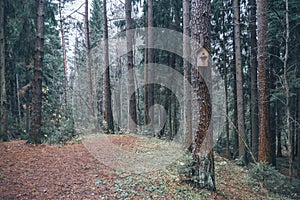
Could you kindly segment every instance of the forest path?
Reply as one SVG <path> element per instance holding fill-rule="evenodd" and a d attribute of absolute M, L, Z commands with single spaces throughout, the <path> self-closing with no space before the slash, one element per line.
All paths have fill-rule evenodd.
<path fill-rule="evenodd" d="M 217 192 L 213 192 L 197 189 L 187 184 L 181 183 L 177 174 L 174 163 L 166 167 L 144 173 L 133 173 L 127 168 L 119 168 L 113 163 L 104 163 L 100 155 L 112 155 L 116 153 L 118 148 L 126 152 L 126 155 L 134 156 L 137 151 L 147 153 L 162 151 L 165 145 L 172 149 L 172 145 L 164 141 L 154 140 L 145 140 L 138 137 L 121 135 L 119 136 L 110 136 L 110 143 L 104 142 L 105 138 L 97 137 L 97 139 L 93 138 L 89 141 L 93 143 L 92 147 L 101 142 L 101 154 L 95 155 L 89 148 L 85 142 L 78 144 L 72 144 L 63 146 L 49 145 L 44 144 L 37 146 L 29 145 L 24 141 L 16 141 L 0 143 L 0 199 L 116 199 L 234 199 L 243 199 L 256 198 L 261 199 L 270 197 L 267 190 L 262 187 L 252 187 L 247 183 L 248 175 L 248 170 L 244 169 L 221 157 L 216 154 L 216 172 Z M 129 158 L 129 163 L 135 158 Z"/>

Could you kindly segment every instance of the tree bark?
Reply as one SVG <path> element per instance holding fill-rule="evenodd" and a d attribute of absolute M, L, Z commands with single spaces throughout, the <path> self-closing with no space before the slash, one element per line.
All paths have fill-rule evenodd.
<path fill-rule="evenodd" d="M 44 46 L 44 27 L 45 13 L 44 8 L 45 4 L 45 0 L 39 0 L 38 2 L 37 19 L 37 29 L 35 45 L 34 69 L 33 81 L 32 83 L 33 87 L 32 108 L 33 113 L 32 116 L 33 117 L 31 127 L 32 127 L 30 136 L 30 140 L 29 142 L 36 144 L 42 143 L 41 142 L 41 136 L 42 106 L 42 86 L 43 68 Z"/>
<path fill-rule="evenodd" d="M 62 50 L 63 58 L 64 74 L 65 82 L 64 95 L 65 105 L 67 105 L 67 88 L 68 84 L 67 73 L 67 62 L 66 51 L 65 38 L 64 23 L 62 17 L 62 0 L 59 0 L 59 9 L 60 25 L 61 36 Z"/>
<path fill-rule="evenodd" d="M 147 59 L 148 67 L 147 72 L 148 84 L 149 82 L 151 83 L 154 79 L 154 72 L 152 68 L 154 60 L 153 55 L 153 46 L 154 42 L 153 37 L 153 29 L 152 31 L 153 25 L 153 2 L 152 0 L 148 0 L 148 13 L 147 11 L 148 17 L 148 43 L 147 54 L 148 52 Z M 154 89 L 153 84 L 149 84 L 147 88 L 148 92 L 147 91 L 148 97 L 148 121 L 153 127 L 154 119 L 154 111 L 153 109 L 149 109 L 154 105 Z"/>
<path fill-rule="evenodd" d="M 109 52 L 108 33 L 108 25 L 107 14 L 107 10 L 106 6 L 107 6 L 106 0 L 103 0 L 103 9 L 104 29 L 104 120 L 107 124 L 108 133 L 114 133 L 114 128 L 113 117 L 111 101 L 111 95 L 110 76 L 109 57 Z"/>
<path fill-rule="evenodd" d="M 298 115 L 297 120 L 297 128 L 298 126 L 297 131 L 297 164 L 298 162 L 297 167 L 297 176 L 300 177 L 300 87 L 298 90 L 298 99 L 297 114 Z"/>
<path fill-rule="evenodd" d="M 148 102 L 148 87 L 147 83 L 148 79 L 148 68 L 147 64 L 148 56 L 148 32 L 146 32 L 145 35 L 145 44 L 144 61 L 144 84 L 145 82 L 144 89 L 144 123 L 146 126 L 149 122 L 149 118 L 148 120 L 149 115 L 148 110 L 149 109 Z M 148 10 L 145 10 L 145 22 L 147 28 L 148 26 Z M 147 0 L 144 0 L 144 4 L 147 4 Z"/>
<path fill-rule="evenodd" d="M 293 165 L 294 156 L 293 155 L 293 134 L 291 122 L 291 118 L 290 101 L 290 93 L 288 75 L 288 67 L 289 47 L 289 39 L 290 35 L 289 20 L 289 11 L 288 0 L 286 0 L 285 3 L 285 15 L 286 19 L 285 26 L 286 24 L 285 46 L 284 65 L 284 83 L 285 93 L 285 97 L 286 103 L 285 101 L 286 113 L 286 127 L 288 139 L 287 138 L 288 145 L 287 143 L 288 148 L 289 164 L 289 175 L 292 176 L 294 175 L 293 170 L 294 170 Z"/>
<path fill-rule="evenodd" d="M 235 0 L 233 1 L 234 13 L 234 28 L 235 50 L 235 56 L 236 72 L 236 76 L 237 98 L 237 107 L 238 113 L 237 111 L 238 122 L 239 146 L 239 156 L 242 157 L 244 162 L 247 163 L 247 158 L 246 149 L 247 141 L 245 133 L 244 115 L 244 111 L 243 90 L 243 75 L 242 71 L 241 54 L 240 33 L 240 22 L 239 18 L 240 13 L 239 8 L 239 0 Z"/>
<path fill-rule="evenodd" d="M 258 132 L 258 106 L 257 101 L 258 103 L 257 94 L 257 47 L 256 28 L 257 30 L 256 23 L 256 0 L 251 0 L 249 1 L 250 11 L 250 40 L 251 54 L 250 58 L 251 88 L 251 119 L 251 141 L 252 153 L 255 159 L 259 158 L 258 157 L 258 137 L 259 139 Z"/>
<path fill-rule="evenodd" d="M 270 112 L 269 109 L 269 98 L 270 100 L 269 94 L 267 78 L 268 53 L 268 25 L 267 10 L 268 6 L 267 4 L 267 0 L 257 0 L 257 13 L 258 35 L 258 79 L 259 93 L 258 97 L 259 115 L 259 146 L 258 161 L 263 162 L 272 163 L 271 140 L 269 121 Z"/>
<path fill-rule="evenodd" d="M 7 128 L 7 111 L 6 106 L 7 102 L 6 91 L 5 70 L 5 41 L 4 24 L 5 26 L 4 19 L 4 2 L 5 1 L 1 0 L 0 5 L 0 57 L 1 55 L 0 62 L 1 73 L 0 78 L 0 90 L 1 88 L 0 97 L 0 139 L 7 139 L 7 132 L 6 134 Z"/>
<path fill-rule="evenodd" d="M 133 37 L 131 29 L 131 9 L 132 11 L 131 4 L 131 0 L 125 0 L 125 4 L 126 24 L 126 31 L 127 51 L 127 59 L 128 79 L 128 93 L 130 94 L 129 99 L 129 129 L 130 133 L 135 133 L 136 131 L 137 116 L 136 109 L 136 103 L 135 84 L 134 80 L 133 61 L 133 56 L 132 41 Z"/>
<path fill-rule="evenodd" d="M 191 105 L 191 90 L 190 86 L 191 80 L 191 66 L 189 62 L 190 58 L 190 38 L 189 40 L 190 34 L 190 5 L 189 0 L 183 0 L 183 55 L 184 61 L 183 59 L 184 71 L 184 119 L 185 143 L 185 147 L 188 148 L 191 146 L 192 142 L 192 117 L 191 112 L 192 114 Z"/>
<path fill-rule="evenodd" d="M 237 114 L 238 116 L 237 103 L 237 87 L 236 85 L 237 81 L 236 74 L 236 70 L 235 65 L 232 65 L 231 72 L 233 77 L 232 84 L 232 88 L 233 92 L 232 97 L 234 102 L 233 103 L 234 108 L 233 109 L 232 119 L 233 123 L 232 133 L 233 139 L 233 157 L 234 159 L 238 157 L 239 153 L 239 142 L 238 125 L 238 119 Z M 235 62 L 235 53 L 233 55 Z M 235 47 L 234 43 L 235 43 L 234 39 L 233 40 L 233 44 Z M 234 38 L 234 36 L 232 37 Z M 234 51 L 235 52 L 235 48 Z"/>
<path fill-rule="evenodd" d="M 205 188 L 212 190 L 215 190 L 214 163 L 213 152 L 211 147 L 209 146 L 210 144 L 203 146 L 204 139 L 209 136 L 208 143 L 210 143 L 212 138 L 212 132 L 209 128 L 211 116 L 211 104 L 209 90 L 205 82 L 203 75 L 210 76 L 210 67 L 205 69 L 198 69 L 198 67 L 193 64 L 192 69 L 193 99 L 192 102 L 194 108 L 193 111 L 193 122 L 195 130 L 194 129 L 193 153 L 193 157 L 195 161 L 195 174 L 198 180 L 196 184 L 198 187 Z M 192 45 L 192 51 L 196 56 L 196 51 L 203 45 L 204 48 L 210 48 L 210 0 L 192 0 L 191 9 L 191 36 L 193 40 L 199 42 Z M 200 75 L 200 70 L 203 72 Z"/>
<path fill-rule="evenodd" d="M 90 49 L 91 51 L 90 42 L 89 24 L 88 13 L 88 0 L 85 0 L 85 24 L 86 48 L 86 66 L 88 74 L 88 82 L 89 88 L 88 95 L 89 103 L 89 107 L 88 112 L 89 110 L 89 115 L 92 119 L 94 116 L 94 107 L 93 94 L 93 90 L 92 73 L 90 61 Z"/>

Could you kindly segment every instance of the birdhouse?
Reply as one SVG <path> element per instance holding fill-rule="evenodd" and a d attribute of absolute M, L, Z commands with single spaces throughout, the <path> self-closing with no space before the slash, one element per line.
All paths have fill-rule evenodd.
<path fill-rule="evenodd" d="M 209 63 L 209 59 L 210 57 L 209 53 L 209 49 L 205 47 L 201 47 L 197 52 L 197 66 L 200 67 L 208 67 Z"/>

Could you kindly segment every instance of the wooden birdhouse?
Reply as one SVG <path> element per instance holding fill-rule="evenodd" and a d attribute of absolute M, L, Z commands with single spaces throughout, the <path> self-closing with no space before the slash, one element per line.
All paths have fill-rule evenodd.
<path fill-rule="evenodd" d="M 198 49 L 197 54 L 197 66 L 200 67 L 208 67 L 209 63 L 210 56 L 209 51 L 209 49 L 205 47 L 200 47 L 202 48 Z"/>

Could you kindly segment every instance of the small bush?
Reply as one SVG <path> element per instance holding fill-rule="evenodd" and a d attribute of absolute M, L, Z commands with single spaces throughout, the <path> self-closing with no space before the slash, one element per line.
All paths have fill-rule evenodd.
<path fill-rule="evenodd" d="M 185 182 L 192 182 L 194 179 L 193 174 L 194 176 L 194 169 L 195 163 L 193 159 L 192 155 L 190 152 L 186 151 L 184 155 L 179 159 L 177 166 L 177 172 L 179 175 L 180 181 Z"/>
<path fill-rule="evenodd" d="M 276 169 L 272 166 L 264 162 L 260 163 L 258 163 L 252 166 L 252 167 L 250 171 L 250 177 L 255 180 L 259 181 L 263 183 L 267 183 L 268 181 L 275 180 L 278 178 L 278 173 Z"/>

